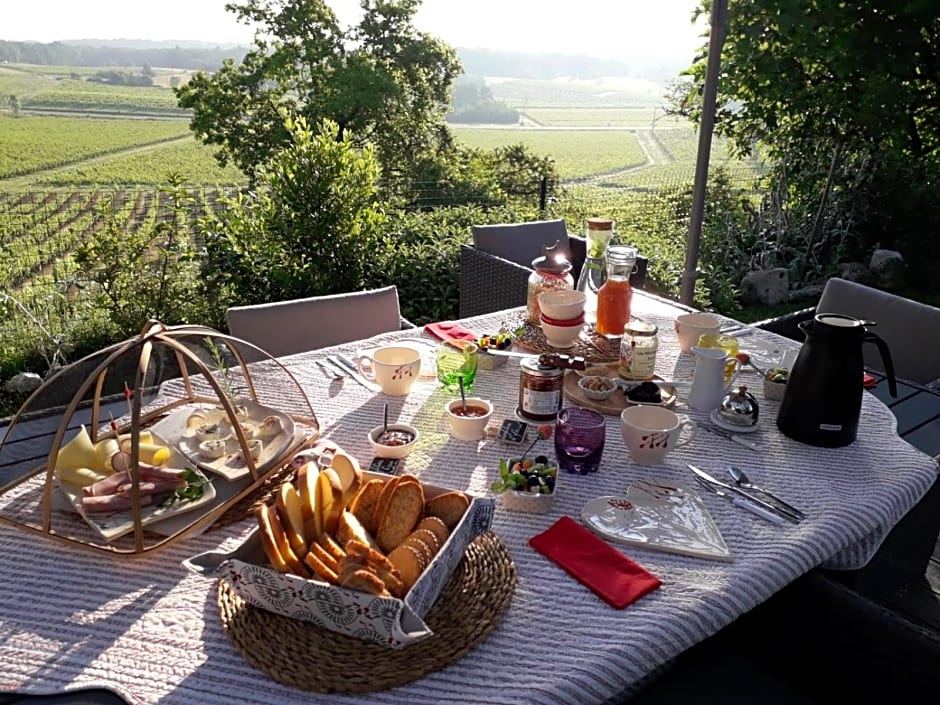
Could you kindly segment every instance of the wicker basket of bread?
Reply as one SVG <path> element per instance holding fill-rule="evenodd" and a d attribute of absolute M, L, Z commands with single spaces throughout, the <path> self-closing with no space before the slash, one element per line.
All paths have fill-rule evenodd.
<path fill-rule="evenodd" d="M 396 649 L 432 635 L 422 620 L 442 590 L 471 541 L 491 526 L 494 501 L 427 484 L 414 475 L 394 476 L 363 472 L 355 458 L 326 442 L 301 463 L 294 478 L 281 483 L 272 501 L 256 506 L 257 529 L 231 554 L 206 553 L 187 561 L 187 566 L 199 573 L 224 576 L 238 595 L 257 607 Z"/>

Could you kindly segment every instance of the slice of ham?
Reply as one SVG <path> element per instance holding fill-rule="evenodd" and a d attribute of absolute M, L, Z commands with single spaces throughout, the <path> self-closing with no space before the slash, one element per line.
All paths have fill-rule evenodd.
<path fill-rule="evenodd" d="M 144 482 L 167 483 L 173 483 L 168 489 L 174 489 L 185 484 L 184 474 L 186 470 L 159 467 L 141 462 L 138 469 L 142 487 Z M 120 471 L 83 488 L 83 496 L 104 496 L 117 493 L 120 487 L 132 482 L 130 471 Z"/>
<path fill-rule="evenodd" d="M 119 486 L 130 481 L 129 473 L 126 470 L 121 472 L 116 472 L 103 479 L 83 488 L 83 495 L 86 497 L 93 497 L 113 495 L 115 494 Z"/>
<path fill-rule="evenodd" d="M 114 494 L 99 496 L 83 496 L 81 501 L 83 510 L 88 513 L 99 513 L 123 511 L 131 509 L 133 505 L 133 499 L 129 496 L 123 496 Z M 148 495 L 139 497 L 141 506 L 146 506 L 152 503 L 152 497 Z"/>
<path fill-rule="evenodd" d="M 149 495 L 172 491 L 185 486 L 186 480 L 174 480 L 142 480 L 139 484 L 140 495 Z M 132 482 L 128 482 L 119 486 L 116 491 L 116 495 L 132 497 L 133 486 Z"/>

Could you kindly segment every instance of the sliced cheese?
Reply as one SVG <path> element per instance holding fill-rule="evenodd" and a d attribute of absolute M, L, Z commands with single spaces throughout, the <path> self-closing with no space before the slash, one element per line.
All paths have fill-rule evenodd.
<path fill-rule="evenodd" d="M 56 466 L 58 470 L 66 470 L 84 468 L 98 468 L 98 459 L 93 442 L 83 425 L 79 432 L 65 445 L 60 448 L 57 455 Z"/>
<path fill-rule="evenodd" d="M 89 486 L 100 480 L 105 478 L 109 475 L 89 468 L 57 468 L 56 472 L 60 481 L 79 487 L 84 487 Z"/>
<path fill-rule="evenodd" d="M 92 469 L 111 472 L 113 470 L 112 465 L 112 459 L 114 455 L 120 453 L 119 441 L 115 438 L 108 438 L 98 441 L 94 446 L 96 458 L 96 462 Z"/>

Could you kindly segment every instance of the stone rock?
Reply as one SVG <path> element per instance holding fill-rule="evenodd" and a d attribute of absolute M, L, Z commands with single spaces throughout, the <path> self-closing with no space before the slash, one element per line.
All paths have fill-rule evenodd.
<path fill-rule="evenodd" d="M 29 394 L 40 386 L 42 382 L 42 378 L 37 374 L 28 372 L 24 372 L 16 375 L 7 381 L 4 386 L 6 391 L 15 394 Z"/>
<path fill-rule="evenodd" d="M 869 264 L 873 277 L 873 282 L 877 287 L 888 290 L 899 289 L 903 284 L 906 267 L 906 263 L 902 255 L 898 251 L 883 249 L 873 251 Z"/>
<path fill-rule="evenodd" d="M 818 301 L 825 286 L 820 284 L 813 284 L 789 291 L 789 301 Z"/>
<path fill-rule="evenodd" d="M 776 268 L 768 270 L 759 270 L 748 272 L 741 281 L 741 298 L 743 302 L 759 303 L 772 305 L 782 303 L 788 300 L 789 278 L 789 271 L 785 268 Z"/>
<path fill-rule="evenodd" d="M 839 277 L 846 280 L 866 285 L 871 283 L 873 278 L 870 269 L 860 262 L 849 262 L 841 264 Z"/>

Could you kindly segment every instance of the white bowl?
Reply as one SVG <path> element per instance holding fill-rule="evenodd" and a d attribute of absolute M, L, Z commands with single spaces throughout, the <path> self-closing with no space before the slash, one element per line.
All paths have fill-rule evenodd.
<path fill-rule="evenodd" d="M 411 434 L 413 437 L 411 441 L 402 445 L 386 445 L 378 442 L 378 438 L 383 434 L 384 426 L 378 426 L 372 429 L 368 435 L 369 441 L 376 456 L 382 458 L 393 458 L 397 459 L 404 458 L 410 454 L 414 448 L 420 436 L 418 429 L 410 424 L 404 423 L 391 423 L 387 426 L 389 431 L 403 431 Z"/>
<path fill-rule="evenodd" d="M 559 348 L 568 348 L 573 346 L 574 342 L 579 336 L 584 326 L 583 322 L 579 324 L 571 326 L 558 326 L 546 322 L 543 318 L 541 321 L 541 327 L 547 341 L 552 347 Z"/>
<path fill-rule="evenodd" d="M 538 297 L 539 308 L 547 317 L 558 320 L 567 320 L 576 318 L 584 312 L 586 297 L 586 292 L 562 289 L 543 292 Z"/>
<path fill-rule="evenodd" d="M 590 375 L 579 378 L 578 385 L 581 391 L 588 399 L 600 401 L 609 398 L 612 393 L 618 389 L 618 385 L 616 381 L 605 376 Z M 592 389 L 589 385 L 597 384 L 600 379 L 609 387 L 603 390 Z"/>
<path fill-rule="evenodd" d="M 463 416 L 456 412 L 464 404 L 460 398 L 452 400 L 445 405 L 445 411 L 452 435 L 459 440 L 472 441 L 480 440 L 485 437 L 485 429 L 493 413 L 493 406 L 489 401 L 474 397 L 466 397 L 467 407 L 485 408 L 485 414 L 476 416 Z"/>

